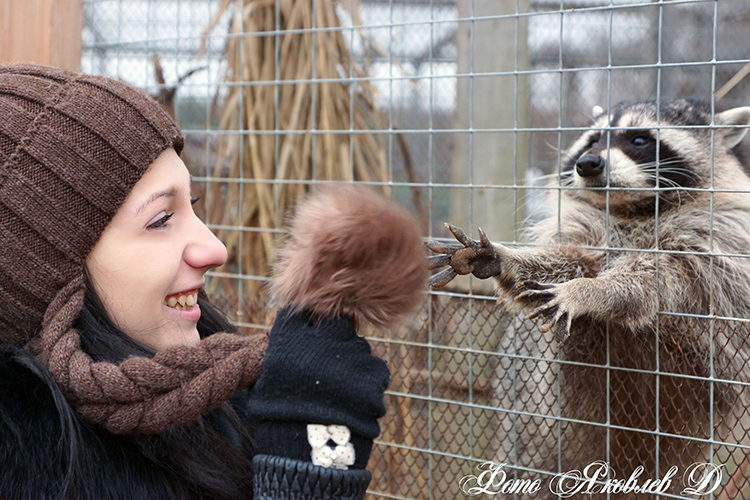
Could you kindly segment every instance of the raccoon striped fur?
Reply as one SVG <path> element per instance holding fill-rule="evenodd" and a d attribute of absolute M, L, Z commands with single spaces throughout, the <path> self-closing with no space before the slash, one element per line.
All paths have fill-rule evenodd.
<path fill-rule="evenodd" d="M 524 408 L 543 417 L 562 417 L 560 427 L 543 436 L 517 434 L 518 465 L 549 471 L 581 470 L 595 460 L 608 461 L 617 478 L 626 478 L 640 466 L 644 466 L 643 478 L 658 478 L 674 465 L 682 472 L 693 462 L 716 460 L 722 444 L 713 444 L 713 458 L 709 456 L 710 441 L 748 444 L 746 423 L 737 426 L 750 406 L 750 390 L 741 384 L 750 382 L 750 329 L 743 319 L 750 319 L 750 177 L 741 142 L 750 124 L 750 106 L 714 112 L 708 104 L 685 99 L 621 104 L 606 112 L 596 107 L 594 121 L 563 156 L 559 177 L 549 190 L 551 215 L 528 230 L 529 246 L 493 245 L 483 232 L 479 241 L 472 240 L 456 227 L 449 227 L 460 244 L 427 243 L 438 255 L 431 258 L 431 269 L 450 266 L 432 277 L 432 285 L 443 286 L 460 273 L 495 279 L 498 294 L 530 320 L 536 320 L 561 359 L 538 364 L 554 372 L 537 375 L 539 394 L 555 393 L 554 401 Z M 631 493 L 617 498 L 647 498 Z M 513 464 L 513 457 L 495 457 Z"/>

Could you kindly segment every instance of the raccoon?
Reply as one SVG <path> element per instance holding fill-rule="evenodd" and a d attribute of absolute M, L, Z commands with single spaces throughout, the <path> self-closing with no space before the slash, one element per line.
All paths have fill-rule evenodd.
<path fill-rule="evenodd" d="M 519 435 L 516 464 L 546 471 L 581 470 L 595 460 L 605 460 L 620 479 L 643 465 L 643 478 L 659 478 L 673 465 L 683 472 L 691 463 L 716 459 L 719 442 L 746 444 L 745 425 L 736 425 L 750 404 L 749 390 L 741 384 L 750 382 L 750 329 L 742 319 L 750 319 L 750 166 L 741 144 L 750 123 L 750 106 L 714 112 L 709 104 L 685 99 L 618 104 L 607 112 L 596 107 L 593 123 L 562 156 L 559 176 L 549 189 L 551 216 L 528 229 L 529 246 L 494 245 L 480 228 L 480 240 L 472 240 L 461 229 L 447 225 L 459 244 L 427 241 L 428 247 L 439 254 L 430 258 L 431 270 L 449 266 L 431 278 L 432 287 L 444 286 L 459 273 L 494 279 L 499 296 L 523 313 L 526 320 L 537 321 L 562 361 L 538 365 L 554 368 L 554 381 L 546 374 L 536 375 L 542 395 L 559 387 L 556 403 L 534 409 L 540 418 L 561 417 L 559 429 L 546 437 Z M 727 445 L 723 458 L 735 448 Z"/>

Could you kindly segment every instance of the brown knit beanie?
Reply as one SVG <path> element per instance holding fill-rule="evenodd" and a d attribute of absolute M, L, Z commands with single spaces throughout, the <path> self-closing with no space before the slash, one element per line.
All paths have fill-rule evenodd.
<path fill-rule="evenodd" d="M 169 425 L 186 423 L 227 400 L 236 390 L 251 385 L 260 373 L 260 364 L 266 340 L 264 336 L 251 338 L 228 334 L 214 334 L 193 347 L 182 346 L 161 351 L 153 358 L 131 357 L 119 365 L 94 361 L 81 348 L 77 332 L 70 327 L 81 311 L 84 289 L 83 271 L 87 255 L 137 181 L 162 151 L 172 146 L 179 154 L 184 144 L 181 133 L 169 115 L 149 96 L 120 81 L 98 76 L 76 74 L 47 66 L 10 64 L 0 66 L 0 256 L 0 343 L 27 347 L 45 364 L 75 409 L 90 422 L 99 424 L 116 433 L 157 432 Z"/>

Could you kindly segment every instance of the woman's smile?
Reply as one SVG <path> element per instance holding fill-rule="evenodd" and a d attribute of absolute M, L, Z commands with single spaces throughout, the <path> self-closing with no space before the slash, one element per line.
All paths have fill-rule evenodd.
<path fill-rule="evenodd" d="M 201 316 L 200 306 L 198 304 L 198 289 L 194 289 L 186 292 L 181 292 L 167 296 L 164 302 L 164 306 L 170 310 L 170 313 L 175 315 L 179 320 L 198 324 L 197 323 Z"/>
<path fill-rule="evenodd" d="M 198 289 L 197 289 L 186 292 L 182 292 L 170 295 L 165 298 L 165 303 L 168 307 L 180 310 L 185 310 L 197 305 L 198 293 Z"/>

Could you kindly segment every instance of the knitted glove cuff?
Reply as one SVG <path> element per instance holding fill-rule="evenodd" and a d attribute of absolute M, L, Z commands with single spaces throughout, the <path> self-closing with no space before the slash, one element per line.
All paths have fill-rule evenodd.
<path fill-rule="evenodd" d="M 349 470 L 329 469 L 317 467 L 310 463 L 281 457 L 264 455 L 256 455 L 253 460 L 254 477 L 253 482 L 254 500 L 311 500 L 323 498 L 336 498 L 342 500 L 359 500 L 363 498 L 372 477 L 370 472 L 366 470 Z"/>
<path fill-rule="evenodd" d="M 258 422 L 255 431 L 255 443 L 259 453 L 307 462 L 324 467 L 362 469 L 366 467 L 372 450 L 373 439 L 350 433 L 348 429 L 344 426 L 309 425 L 297 422 L 263 420 Z M 350 456 L 352 449 L 354 457 Z"/>

